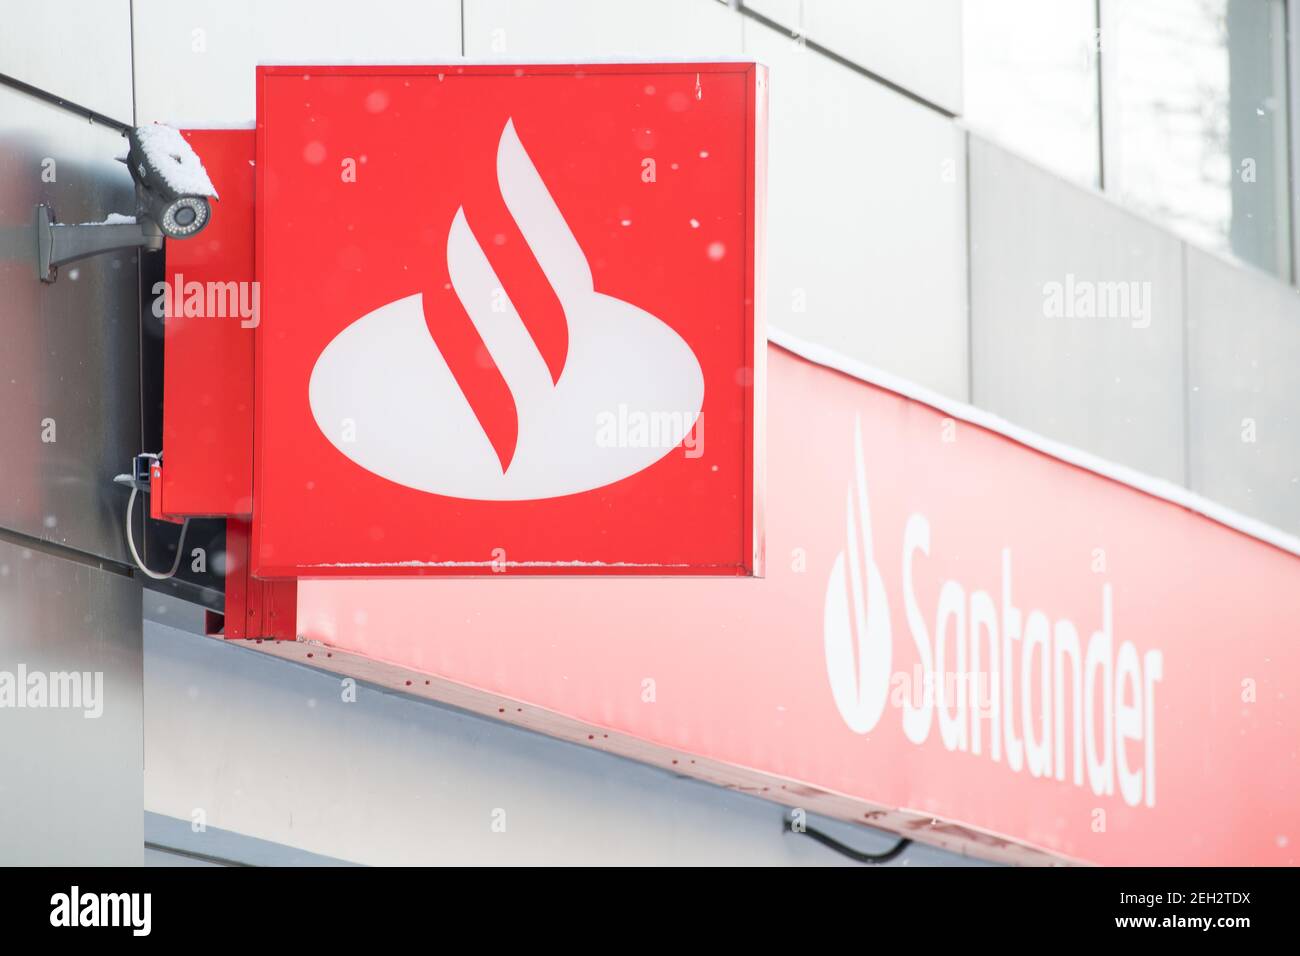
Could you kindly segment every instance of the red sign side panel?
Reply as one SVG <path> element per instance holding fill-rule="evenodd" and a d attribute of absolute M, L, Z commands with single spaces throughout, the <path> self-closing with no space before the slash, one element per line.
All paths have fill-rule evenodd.
<path fill-rule="evenodd" d="M 168 515 L 248 515 L 252 509 L 253 367 L 255 330 L 261 310 L 254 272 L 254 134 L 252 130 L 190 130 L 183 133 L 202 160 L 219 195 L 208 227 L 193 239 L 166 243 L 166 288 L 151 289 L 153 307 L 167 309 L 164 324 L 163 494 Z"/>
<path fill-rule="evenodd" d="M 251 575 L 249 562 L 250 526 L 246 518 L 229 517 L 226 524 L 226 555 L 224 620 L 221 636 L 228 640 L 233 639 L 294 641 L 298 637 L 295 626 L 297 582 L 292 580 L 262 580 Z"/>
<path fill-rule="evenodd" d="M 747 430 L 750 438 L 746 454 L 746 472 L 753 475 L 745 505 L 747 520 L 742 546 L 750 549 L 754 577 L 765 576 L 765 529 L 763 508 L 766 488 L 766 456 L 767 342 L 765 266 L 768 104 L 768 75 L 766 66 L 755 64 L 750 71 L 748 112 L 751 121 L 747 135 L 747 149 L 749 156 L 746 191 L 747 201 L 746 230 L 747 265 L 744 292 L 747 297 L 748 320 L 745 335 L 747 364 L 752 370 L 752 423 Z"/>

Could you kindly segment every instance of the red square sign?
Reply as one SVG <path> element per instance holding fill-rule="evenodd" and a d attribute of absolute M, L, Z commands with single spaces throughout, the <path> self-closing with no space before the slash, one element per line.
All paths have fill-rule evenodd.
<path fill-rule="evenodd" d="M 253 564 L 258 576 L 528 573 L 761 574 L 755 479 L 763 374 L 756 286 L 761 224 L 764 80 L 761 67 L 737 64 L 259 68 L 256 219 L 261 321 L 257 329 Z"/>

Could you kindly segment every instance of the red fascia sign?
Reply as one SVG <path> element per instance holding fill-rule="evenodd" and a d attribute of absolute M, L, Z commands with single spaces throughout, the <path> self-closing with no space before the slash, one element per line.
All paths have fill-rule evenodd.
<path fill-rule="evenodd" d="M 768 575 L 755 581 L 594 580 L 316 580 L 299 582 L 295 614 L 302 642 L 266 642 L 262 651 L 460 706 L 795 806 L 872 824 L 973 855 L 1012 862 L 1083 862 L 1120 865 L 1295 865 L 1300 824 L 1300 641 L 1300 543 L 1281 536 L 1272 544 L 1192 510 L 1205 502 L 1166 500 L 1161 484 L 1139 489 L 984 425 L 977 410 L 917 398 L 827 367 L 820 351 L 786 339 L 769 349 Z"/>
<path fill-rule="evenodd" d="M 262 318 L 253 328 L 183 316 L 166 323 L 164 502 L 169 512 L 229 515 L 225 638 L 253 638 L 259 650 L 461 707 L 793 805 L 891 829 L 933 844 L 1003 861 L 1126 864 L 1294 864 L 1300 831 L 1300 643 L 1300 543 L 1227 514 L 1177 488 L 1129 475 L 783 336 L 755 351 L 761 167 L 761 73 L 744 64 L 604 67 L 261 69 L 260 131 L 188 132 L 223 198 L 208 233 L 168 247 L 168 275 L 220 280 L 249 274 L 255 191 Z M 667 450 L 629 441 L 635 411 L 683 409 Z M 212 447 L 234 446 L 248 469 L 229 480 L 199 467 Z M 768 565 L 762 579 L 681 581 L 673 572 L 738 575 L 755 570 L 765 534 Z M 685 421 L 696 404 L 707 422 L 698 459 Z M 761 403 L 765 375 L 767 468 L 763 495 Z M 567 453 L 541 459 L 533 434 Z M 186 390 L 186 370 L 218 381 Z M 627 338 L 638 343 L 635 357 L 612 358 Z M 615 455 L 591 439 L 602 422 Z"/>

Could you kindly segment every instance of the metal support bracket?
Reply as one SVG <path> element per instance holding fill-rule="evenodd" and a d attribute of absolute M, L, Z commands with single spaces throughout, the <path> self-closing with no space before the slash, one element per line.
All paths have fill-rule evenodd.
<path fill-rule="evenodd" d="M 160 461 L 161 455 L 153 453 L 142 453 L 136 455 L 132 461 L 132 472 L 117 475 L 114 479 L 115 483 L 146 493 L 150 492 L 153 466 Z"/>
<path fill-rule="evenodd" d="M 130 248 L 141 248 L 151 251 L 157 251 L 163 248 L 164 237 L 160 229 L 151 221 L 118 223 L 59 224 L 55 222 L 53 210 L 42 203 L 36 207 L 37 274 L 40 280 L 47 283 L 54 283 L 59 265 L 106 252 Z"/>

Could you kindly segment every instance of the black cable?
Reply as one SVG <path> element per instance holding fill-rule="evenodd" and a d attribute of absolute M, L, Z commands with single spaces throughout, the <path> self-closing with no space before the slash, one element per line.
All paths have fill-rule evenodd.
<path fill-rule="evenodd" d="M 891 848 L 880 853 L 869 853 L 857 850 L 814 828 L 806 827 L 796 831 L 793 820 L 789 817 L 783 819 L 784 832 L 799 833 L 810 837 L 824 846 L 857 862 L 872 865 L 876 865 L 888 862 L 898 857 L 913 841 L 908 838 L 902 838 Z"/>
<path fill-rule="evenodd" d="M 0 72 L 0 84 L 14 89 L 113 129 L 123 134 L 131 128 L 130 125 L 101 113 L 6 74 Z"/>

